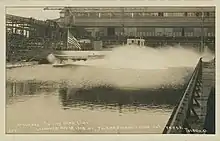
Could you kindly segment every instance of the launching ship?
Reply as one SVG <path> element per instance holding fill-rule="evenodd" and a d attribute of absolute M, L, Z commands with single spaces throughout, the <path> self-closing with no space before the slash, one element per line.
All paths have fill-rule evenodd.
<path fill-rule="evenodd" d="M 57 59 L 55 67 L 56 66 L 59 64 L 65 64 L 65 61 L 69 60 L 76 61 L 84 60 L 85 61 L 89 59 L 98 59 L 102 58 L 106 55 L 106 51 L 101 51 L 100 49 L 102 48 L 102 42 L 100 41 L 92 41 L 88 39 L 78 39 L 78 40 L 68 31 L 67 45 L 67 49 L 63 49 L 58 51 L 55 51 L 51 54 Z M 82 48 L 82 44 L 84 45 L 86 44 L 92 46 L 93 50 L 83 50 Z M 99 49 L 99 50 L 95 50 L 93 49 L 97 49 L 97 45 Z"/>
<path fill-rule="evenodd" d="M 64 65 L 67 60 L 77 61 L 84 60 L 84 61 L 92 59 L 100 59 L 104 58 L 107 54 L 111 52 L 111 50 L 106 51 L 102 49 L 102 42 L 100 41 L 94 41 L 94 45 L 96 49 L 99 48 L 98 50 L 86 51 L 82 51 L 81 46 L 79 42 L 76 38 L 71 35 L 69 36 L 68 37 L 68 44 L 69 46 L 73 46 L 78 50 L 64 50 L 58 51 L 52 54 L 54 55 L 54 56 L 58 61 L 55 62 L 57 63 L 52 65 L 55 66 L 60 66 Z M 125 46 L 135 45 L 140 47 L 144 47 L 145 43 L 145 40 L 143 39 L 137 39 L 133 38 L 135 39 L 127 39 Z"/>

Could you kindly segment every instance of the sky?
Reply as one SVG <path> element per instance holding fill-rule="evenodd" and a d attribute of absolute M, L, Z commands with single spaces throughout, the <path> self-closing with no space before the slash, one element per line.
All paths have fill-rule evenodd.
<path fill-rule="evenodd" d="M 30 18 L 30 17 L 40 20 L 54 19 L 59 18 L 59 12 L 61 11 L 57 10 L 43 10 L 42 6 L 41 8 L 7 8 L 6 11 L 7 14 L 10 14 L 18 16 L 26 17 Z"/>

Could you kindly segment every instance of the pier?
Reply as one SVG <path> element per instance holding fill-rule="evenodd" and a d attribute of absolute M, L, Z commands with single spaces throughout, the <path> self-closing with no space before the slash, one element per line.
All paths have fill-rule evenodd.
<path fill-rule="evenodd" d="M 206 133 L 205 121 L 209 118 L 207 115 L 210 115 L 209 110 L 214 110 L 213 107 L 210 109 L 209 104 L 210 103 L 214 104 L 215 102 L 214 94 L 215 88 L 215 64 L 214 60 L 213 60 L 209 62 L 203 62 L 201 57 L 198 63 L 187 86 L 182 98 L 181 99 L 179 103 L 174 110 L 167 124 L 163 133 L 166 134 L 190 133 Z M 212 111 L 211 115 L 212 119 L 210 118 L 209 121 L 210 123 L 215 121 L 215 115 Z M 215 131 L 215 127 L 212 123 L 211 131 Z"/>

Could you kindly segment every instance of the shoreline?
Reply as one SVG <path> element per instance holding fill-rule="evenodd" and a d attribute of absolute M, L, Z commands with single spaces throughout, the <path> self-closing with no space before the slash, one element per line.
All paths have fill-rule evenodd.
<path fill-rule="evenodd" d="M 16 63 L 6 63 L 6 69 L 10 69 L 15 68 L 23 67 L 36 65 L 39 63 L 37 62 L 18 62 Z"/>

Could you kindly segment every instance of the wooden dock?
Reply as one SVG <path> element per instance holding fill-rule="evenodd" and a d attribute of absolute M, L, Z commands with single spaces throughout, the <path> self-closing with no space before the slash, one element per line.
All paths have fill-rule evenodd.
<path fill-rule="evenodd" d="M 202 65 L 202 71 L 201 86 L 201 90 L 198 94 L 198 97 L 196 98 L 199 105 L 195 107 L 194 108 L 195 112 L 197 113 L 198 119 L 195 123 L 191 125 L 191 128 L 194 129 L 198 129 L 203 130 L 205 122 L 205 120 L 208 110 L 207 112 L 208 106 L 208 101 L 212 88 L 215 87 L 215 69 L 214 65 L 208 62 L 203 62 Z"/>
<path fill-rule="evenodd" d="M 190 134 L 214 134 L 215 130 L 215 115 L 213 103 L 215 103 L 214 93 L 215 89 L 215 58 L 211 61 L 207 62 L 202 60 L 202 58 L 201 58 L 198 63 L 186 89 L 181 100 L 180 101 L 178 105 L 174 110 L 163 132 L 165 134 L 183 134 L 181 133 Z M 211 126 L 207 125 L 208 122 L 212 123 Z M 209 131 L 205 129 L 209 126 Z"/>

